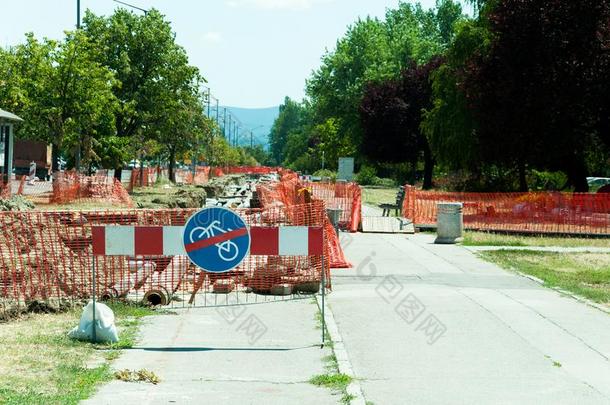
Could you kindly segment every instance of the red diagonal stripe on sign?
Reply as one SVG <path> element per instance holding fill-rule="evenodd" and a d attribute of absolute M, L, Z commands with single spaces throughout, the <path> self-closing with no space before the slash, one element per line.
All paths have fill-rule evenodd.
<path fill-rule="evenodd" d="M 221 243 L 234 238 L 248 234 L 246 228 L 241 228 L 239 229 L 233 230 L 210 238 L 204 239 L 185 245 L 186 252 L 190 252 L 208 247 L 215 244 Z"/>

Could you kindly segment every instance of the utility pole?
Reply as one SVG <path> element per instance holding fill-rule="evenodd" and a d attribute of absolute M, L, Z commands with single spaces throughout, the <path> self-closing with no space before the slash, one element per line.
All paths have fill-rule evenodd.
<path fill-rule="evenodd" d="M 250 147 L 252 151 L 253 148 L 253 132 L 251 129 L 250 134 Z"/>
<path fill-rule="evenodd" d="M 239 127 L 238 125 L 236 135 L 235 146 L 238 147 L 239 145 Z"/>
<path fill-rule="evenodd" d="M 219 115 L 219 101 L 220 100 L 216 99 L 216 120 L 218 125 L 220 126 Z"/>
<path fill-rule="evenodd" d="M 211 96 L 210 89 L 208 86 L 207 99 L 208 103 L 207 108 L 207 113 L 208 119 L 210 116 L 210 112 Z"/>
<path fill-rule="evenodd" d="M 223 121 L 223 135 L 225 138 L 226 140 L 226 133 L 227 115 L 227 110 L 225 106 L 223 109 L 224 112 L 223 113 L 224 116 Z"/>
<path fill-rule="evenodd" d="M 232 121 L 230 113 L 228 119 L 229 117 L 228 134 L 228 138 L 227 140 L 230 146 L 231 143 L 231 139 L 232 127 Z"/>
<path fill-rule="evenodd" d="M 79 29 L 81 28 L 81 18 L 80 14 L 81 14 L 80 0 L 77 0 L 77 22 L 76 26 L 78 30 Z"/>

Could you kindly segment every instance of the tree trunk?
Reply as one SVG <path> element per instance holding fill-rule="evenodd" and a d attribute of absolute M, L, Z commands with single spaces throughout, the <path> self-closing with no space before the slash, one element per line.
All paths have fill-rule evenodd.
<path fill-rule="evenodd" d="M 121 181 L 122 173 L 122 168 L 115 168 L 114 177 L 119 181 Z"/>
<path fill-rule="evenodd" d="M 170 152 L 168 166 L 168 173 L 169 181 L 173 183 L 177 182 L 176 181 L 174 169 L 175 165 L 175 152 L 176 151 L 172 150 Z"/>
<path fill-rule="evenodd" d="M 60 159 L 59 152 L 59 148 L 56 144 L 52 144 L 52 173 L 56 173 L 55 172 L 60 170 L 59 163 L 59 157 Z"/>
<path fill-rule="evenodd" d="M 423 189 L 428 190 L 432 188 L 433 184 L 432 185 L 433 171 L 435 163 L 432 153 L 429 146 L 427 141 L 424 146 L 424 170 Z"/>
<path fill-rule="evenodd" d="M 582 192 L 584 193 L 589 192 L 589 186 L 585 176 L 578 176 L 574 181 L 573 183 L 575 188 L 574 192 Z"/>
<path fill-rule="evenodd" d="M 144 185 L 144 172 L 143 159 L 143 155 L 141 155 L 140 158 L 140 168 L 139 179 L 140 187 L 143 187 Z"/>
<path fill-rule="evenodd" d="M 572 162 L 567 170 L 567 174 L 570 184 L 574 186 L 574 192 L 589 192 L 589 186 L 586 178 L 588 174 L 585 165 L 583 161 L 579 159 L 579 161 Z"/>
<path fill-rule="evenodd" d="M 409 184 L 414 185 L 415 185 L 417 178 L 417 159 L 413 159 L 411 163 L 411 172 Z"/>
<path fill-rule="evenodd" d="M 518 167 L 519 187 L 519 191 L 523 192 L 527 192 L 528 190 L 528 186 L 526 176 L 526 170 L 525 165 L 523 162 L 519 162 Z"/>

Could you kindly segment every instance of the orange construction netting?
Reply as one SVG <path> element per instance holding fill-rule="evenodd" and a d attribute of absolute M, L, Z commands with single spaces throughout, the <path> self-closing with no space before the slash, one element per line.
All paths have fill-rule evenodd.
<path fill-rule="evenodd" d="M 128 193 L 120 181 L 112 177 L 92 176 L 86 176 L 78 174 L 74 172 L 55 173 L 52 185 L 52 194 L 49 202 L 56 204 L 64 204 L 74 202 L 104 202 L 123 205 L 130 207 L 134 205 Z"/>
<path fill-rule="evenodd" d="M 401 215 L 412 220 L 417 225 L 428 226 L 436 224 L 436 211 L 438 202 L 463 202 L 463 219 L 465 228 L 473 230 L 507 231 L 512 232 L 572 234 L 610 234 L 610 194 L 543 192 L 517 193 L 467 193 L 426 191 L 418 190 L 411 186 L 405 186 L 406 190 Z"/>
<path fill-rule="evenodd" d="M 261 205 L 264 208 L 297 206 L 306 203 L 310 200 L 322 202 L 325 208 L 327 203 L 323 198 L 319 198 L 307 187 L 301 183 L 296 173 L 286 170 L 280 170 L 280 182 L 270 182 L 258 184 L 256 188 Z M 352 266 L 346 259 L 340 244 L 338 236 L 327 215 L 325 215 L 326 243 L 330 255 L 331 267 L 336 268 L 348 268 Z"/>
<path fill-rule="evenodd" d="M 154 185 L 158 178 L 161 174 L 161 168 L 148 167 L 146 168 L 135 168 L 131 170 L 131 176 L 129 180 L 129 184 L 128 189 L 130 192 L 133 191 L 134 187 L 146 187 Z"/>
<path fill-rule="evenodd" d="M 0 235 L 0 315 L 16 305 L 24 305 L 34 300 L 57 301 L 89 299 L 93 291 L 92 268 L 95 259 L 97 276 L 95 286 L 97 296 L 104 299 L 117 298 L 163 305 L 171 303 L 175 306 L 198 305 L 223 305 L 229 298 L 247 302 L 264 301 L 271 298 L 310 294 L 319 292 L 322 270 L 330 281 L 328 250 L 323 256 L 248 256 L 240 266 L 230 272 L 218 274 L 206 272 L 191 265 L 187 256 L 93 256 L 91 226 L 99 225 L 183 225 L 196 209 L 171 210 L 73 211 L 58 211 L 0 212 L 0 225 L 3 231 Z M 326 219 L 323 202 L 315 201 L 309 204 L 267 209 L 245 209 L 237 211 L 249 226 L 270 226 L 287 225 L 324 226 Z"/>
<path fill-rule="evenodd" d="M 197 167 L 194 172 L 191 170 L 182 169 L 176 171 L 176 178 L 177 182 L 184 184 L 197 185 L 204 185 L 208 183 L 210 176 L 211 168 L 207 166 L 203 167 Z"/>
<path fill-rule="evenodd" d="M 361 189 L 359 185 L 355 183 L 306 183 L 304 186 L 311 190 L 313 196 L 320 199 L 324 200 L 327 208 L 333 208 L 340 209 L 341 213 L 339 221 L 339 225 L 342 229 L 346 229 L 352 232 L 357 232 L 361 221 L 362 213 L 362 198 Z"/>

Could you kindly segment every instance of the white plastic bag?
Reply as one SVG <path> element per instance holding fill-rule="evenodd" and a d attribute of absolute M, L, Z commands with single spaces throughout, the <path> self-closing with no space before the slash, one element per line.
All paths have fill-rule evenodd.
<path fill-rule="evenodd" d="M 96 310 L 95 322 L 96 342 L 108 342 L 115 343 L 119 341 L 117 329 L 115 325 L 115 319 L 113 311 L 106 305 L 96 302 L 95 308 Z M 71 338 L 82 340 L 93 341 L 93 303 L 91 300 L 84 308 L 78 326 L 71 330 L 67 335 Z"/>

